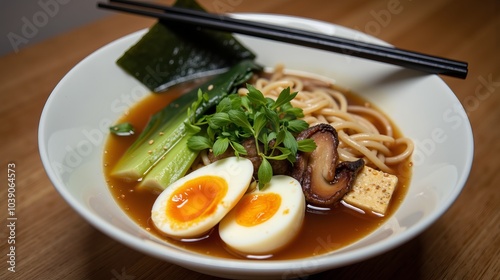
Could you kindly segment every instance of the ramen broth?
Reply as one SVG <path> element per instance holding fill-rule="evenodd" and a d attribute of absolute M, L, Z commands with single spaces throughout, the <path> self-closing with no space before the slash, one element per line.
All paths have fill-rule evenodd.
<path fill-rule="evenodd" d="M 140 190 L 136 188 L 137 182 L 125 182 L 111 176 L 110 174 L 113 167 L 125 151 L 135 140 L 145 126 L 151 115 L 163 108 L 182 93 L 197 85 L 194 84 L 186 84 L 171 89 L 165 94 L 151 94 L 130 108 L 117 122 L 130 122 L 137 129 L 133 136 L 123 137 L 112 135 L 108 137 L 104 154 L 104 170 L 108 185 L 112 194 L 119 205 L 136 223 L 153 234 L 169 242 L 185 249 L 208 255 L 226 258 L 252 258 L 257 256 L 245 256 L 237 255 L 226 247 L 220 238 L 216 227 L 204 237 L 197 240 L 178 240 L 165 236 L 155 228 L 150 218 L 152 206 L 159 193 L 151 190 Z M 407 160 L 394 167 L 397 172 L 398 184 L 392 198 L 391 203 L 385 216 L 381 217 L 371 213 L 365 213 L 348 205 L 340 204 L 337 208 L 327 211 L 319 211 L 309 207 L 305 215 L 303 226 L 300 232 L 290 246 L 270 256 L 260 256 L 267 259 L 280 260 L 308 257 L 333 251 L 351 244 L 372 232 L 384 223 L 396 210 L 406 194 L 411 174 L 411 162 Z M 367 101 L 354 94 L 341 90 L 347 97 L 350 104 L 366 106 Z M 394 131 L 395 137 L 401 137 L 401 132 Z M 375 126 L 381 127 L 380 123 Z"/>

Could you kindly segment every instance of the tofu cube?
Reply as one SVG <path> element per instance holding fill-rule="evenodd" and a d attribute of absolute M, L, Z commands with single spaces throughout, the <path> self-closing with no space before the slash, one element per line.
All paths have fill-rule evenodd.
<path fill-rule="evenodd" d="M 352 190 L 344 196 L 343 200 L 347 203 L 352 205 L 365 211 L 370 211 L 384 215 L 386 212 L 390 201 L 399 179 L 396 176 L 365 166 L 361 172 L 358 175 L 354 182 Z"/>

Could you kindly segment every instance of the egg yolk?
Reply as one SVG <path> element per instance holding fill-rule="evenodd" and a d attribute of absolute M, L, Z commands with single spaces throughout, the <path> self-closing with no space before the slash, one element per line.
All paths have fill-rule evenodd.
<path fill-rule="evenodd" d="M 169 204 L 166 210 L 168 216 L 177 221 L 183 223 L 192 223 L 209 216 L 213 214 L 217 208 L 218 205 L 225 196 L 228 188 L 227 182 L 222 177 L 206 175 L 188 181 L 180 187 L 171 195 Z"/>
<path fill-rule="evenodd" d="M 236 222 L 242 226 L 250 227 L 258 225 L 265 222 L 275 215 L 279 208 L 281 204 L 281 196 L 275 193 L 263 193 L 259 194 L 252 194 L 244 196 L 237 204 L 235 210 L 235 218 Z"/>

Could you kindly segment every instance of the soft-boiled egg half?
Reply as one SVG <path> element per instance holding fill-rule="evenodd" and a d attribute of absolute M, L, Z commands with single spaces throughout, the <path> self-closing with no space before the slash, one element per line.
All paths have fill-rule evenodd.
<path fill-rule="evenodd" d="M 218 161 L 198 169 L 181 178 L 166 188 L 157 198 L 152 208 L 151 218 L 157 229 L 169 236 L 180 238 L 192 238 L 199 237 L 211 229 L 233 208 L 246 192 L 251 181 L 253 173 L 253 166 L 251 161 L 245 158 L 229 157 Z"/>
<path fill-rule="evenodd" d="M 298 233 L 302 225 L 305 213 L 305 200 L 300 183 L 292 177 L 281 175 L 272 176 L 271 182 L 261 190 L 257 189 L 244 195 L 235 207 L 224 218 L 219 225 L 219 233 L 222 240 L 231 248 L 239 253 L 255 255 L 269 254 L 277 251 L 283 247 L 293 239 Z"/>

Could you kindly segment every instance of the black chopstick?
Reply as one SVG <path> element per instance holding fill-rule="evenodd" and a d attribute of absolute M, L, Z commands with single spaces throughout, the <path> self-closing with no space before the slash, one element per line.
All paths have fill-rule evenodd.
<path fill-rule="evenodd" d="M 164 21 L 177 22 L 217 30 L 248 35 L 330 51 L 400 66 L 433 74 L 440 74 L 465 79 L 468 72 L 468 63 L 405 50 L 357 41 L 344 38 L 321 34 L 274 25 L 241 20 L 222 15 L 187 9 L 144 2 L 125 0 L 112 0 L 109 2 L 116 2 L 122 5 L 117 5 L 102 3 L 98 3 L 98 7 L 158 18 Z M 138 7 L 147 9 L 138 9 Z"/>
<path fill-rule="evenodd" d="M 165 12 L 175 13 L 204 18 L 238 24 L 244 24 L 249 26 L 253 26 L 257 28 L 272 28 L 281 32 L 295 33 L 306 36 L 316 37 L 325 40 L 330 40 L 334 39 L 340 43 L 347 44 L 353 44 L 357 46 L 360 46 L 398 54 L 413 57 L 417 59 L 433 61 L 437 63 L 448 63 L 451 65 L 455 65 L 459 67 L 467 67 L 467 63 L 447 59 L 443 58 L 395 48 L 351 40 L 346 38 L 338 37 L 333 37 L 329 35 L 311 32 L 303 30 L 274 25 L 271 26 L 257 22 L 239 20 L 228 16 L 212 14 L 201 11 L 168 6 L 147 2 L 140 2 L 128 0 L 110 0 L 110 2 L 114 2 L 148 8 L 161 10 Z"/>

